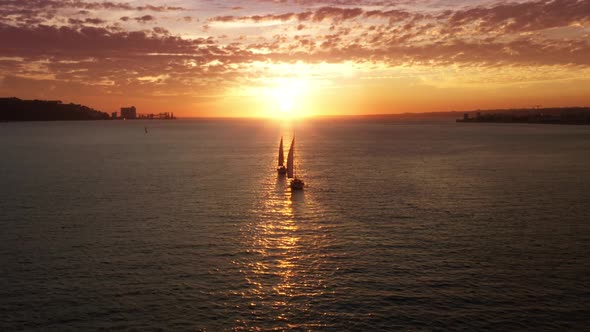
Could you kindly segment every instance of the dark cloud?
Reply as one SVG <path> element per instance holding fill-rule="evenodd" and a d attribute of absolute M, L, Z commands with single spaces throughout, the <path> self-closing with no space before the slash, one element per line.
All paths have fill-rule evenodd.
<path fill-rule="evenodd" d="M 315 12 L 313 16 L 313 21 L 318 22 L 322 21 L 325 19 L 330 19 L 338 21 L 341 21 L 355 18 L 361 15 L 364 11 L 360 8 L 350 8 L 326 7 L 322 7 Z"/>
<path fill-rule="evenodd" d="M 267 21 L 288 21 L 292 20 L 321 22 L 325 20 L 344 21 L 356 18 L 363 14 L 363 10 L 360 8 L 349 8 L 327 7 L 323 7 L 313 11 L 297 12 L 278 14 L 257 15 L 247 16 L 234 16 L 230 15 L 226 16 L 219 16 L 209 19 L 209 21 L 216 22 L 225 22 L 248 21 L 260 22 Z"/>
<path fill-rule="evenodd" d="M 262 2 L 267 2 L 289 4 L 294 4 L 302 6 L 382 6 L 387 7 L 400 5 L 415 4 L 418 0 L 394 0 L 396 1 L 386 0 L 277 0 L 256 0 Z"/>
<path fill-rule="evenodd" d="M 70 18 L 69 20 L 68 18 L 68 23 L 74 25 L 87 24 L 98 25 L 106 23 L 106 21 L 98 18 L 94 18 L 78 19 Z"/>
<path fill-rule="evenodd" d="M 156 18 L 154 16 L 150 15 L 145 15 L 143 16 L 134 18 L 134 20 L 135 20 L 140 23 L 146 23 L 152 21 L 154 21 Z"/>
<path fill-rule="evenodd" d="M 170 35 L 170 31 L 162 27 L 155 27 L 152 29 L 156 34 L 169 35 Z"/>
<path fill-rule="evenodd" d="M 173 36 L 154 36 L 145 31 L 114 31 L 108 28 L 104 28 L 85 26 L 79 28 L 50 26 L 43 25 L 32 27 L 16 27 L 5 25 L 0 25 L 0 40 L 4 41 L 0 46 L 0 53 L 6 56 L 35 57 L 40 56 L 61 56 L 68 58 L 80 56 L 97 57 L 120 56 L 131 56 L 140 54 L 159 53 L 177 53 L 197 55 L 204 53 L 201 49 L 203 45 L 210 45 L 212 40 L 203 38 L 195 39 L 184 39 Z"/>
<path fill-rule="evenodd" d="M 515 33 L 533 31 L 568 26 L 576 23 L 588 25 L 590 21 L 590 1 L 586 0 L 541 0 L 543 1 L 516 3 L 503 3 L 490 7 L 478 7 L 455 11 L 446 11 L 436 18 L 440 21 L 445 22 L 448 31 L 470 30 L 485 33 L 497 32 L 502 33 Z"/>
<path fill-rule="evenodd" d="M 93 2 L 78 0 L 7 0 L 0 0 L 0 7 L 7 8 L 20 8 L 43 9 L 43 10 L 52 9 L 73 8 L 85 10 L 126 10 L 149 11 L 161 12 L 170 11 L 176 11 L 185 10 L 185 8 L 174 6 L 157 6 L 153 5 L 135 6 L 128 3 L 123 3 L 106 1 L 100 2 Z"/>
<path fill-rule="evenodd" d="M 71 14 L 63 14 L 67 10 L 76 10 L 76 15 L 86 16 L 98 11 L 128 11 L 143 12 L 147 11 L 160 13 L 174 11 L 181 11 L 186 9 L 181 7 L 148 5 L 136 6 L 126 3 L 112 2 L 108 1 L 100 2 L 91 2 L 79 0 L 29 0 L 25 1 L 17 0 L 0 0 L 0 16 L 2 23 L 14 25 L 29 26 L 47 23 L 55 23 L 55 18 L 63 18 L 63 21 L 72 24 L 79 24 L 83 23 L 94 24 L 102 24 L 106 22 L 101 18 L 93 18 L 87 21 L 71 17 Z M 143 15 L 139 17 L 147 17 L 152 15 Z M 145 19 L 138 20 L 144 22 L 149 21 Z"/>
<path fill-rule="evenodd" d="M 369 10 L 364 13 L 364 17 L 369 18 L 379 18 L 386 19 L 392 22 L 401 21 L 412 18 L 413 19 L 421 19 L 425 16 L 421 14 L 413 14 L 403 10 L 393 10 L 389 10 L 385 11 L 381 10 Z"/>

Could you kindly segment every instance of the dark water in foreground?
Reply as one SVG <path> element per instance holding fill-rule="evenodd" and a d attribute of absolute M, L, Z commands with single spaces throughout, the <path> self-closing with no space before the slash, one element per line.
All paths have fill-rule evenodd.
<path fill-rule="evenodd" d="M 590 322 L 590 127 L 567 126 L 462 124 L 448 123 L 413 124 L 334 122 L 309 122 L 297 125 L 298 172 L 310 186 L 304 192 L 293 195 L 274 171 L 279 135 L 291 136 L 288 128 L 257 121 L 178 121 L 171 122 L 73 122 L 0 124 L 0 330 L 134 329 L 201 330 L 299 329 L 304 330 L 585 330 Z"/>

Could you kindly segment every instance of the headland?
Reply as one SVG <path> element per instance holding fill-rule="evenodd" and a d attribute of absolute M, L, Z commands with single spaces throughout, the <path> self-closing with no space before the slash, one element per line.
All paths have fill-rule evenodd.
<path fill-rule="evenodd" d="M 518 109 L 481 110 L 465 112 L 462 118 L 456 120 L 456 122 L 469 123 L 519 123 L 542 124 L 566 124 L 573 125 L 590 124 L 590 107 L 562 107 L 560 108 L 540 108 Z"/>

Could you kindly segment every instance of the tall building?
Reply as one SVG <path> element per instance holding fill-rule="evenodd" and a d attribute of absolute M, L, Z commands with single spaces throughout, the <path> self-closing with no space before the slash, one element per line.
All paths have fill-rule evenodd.
<path fill-rule="evenodd" d="M 136 119 L 137 115 L 136 110 L 137 109 L 133 106 L 129 107 L 122 107 L 121 110 L 121 117 L 125 119 Z"/>

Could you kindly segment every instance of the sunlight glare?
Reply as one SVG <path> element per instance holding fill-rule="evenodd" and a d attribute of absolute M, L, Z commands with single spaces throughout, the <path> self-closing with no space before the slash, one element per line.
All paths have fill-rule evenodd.
<path fill-rule="evenodd" d="M 269 106 L 269 115 L 272 117 L 283 117 L 287 116 L 292 117 L 300 117 L 305 115 L 304 105 L 303 101 L 307 98 L 307 88 L 305 82 L 301 79 L 290 78 L 288 79 L 279 79 L 271 81 L 272 86 L 267 90 Z"/>

